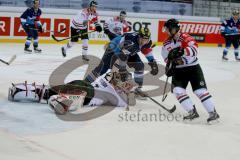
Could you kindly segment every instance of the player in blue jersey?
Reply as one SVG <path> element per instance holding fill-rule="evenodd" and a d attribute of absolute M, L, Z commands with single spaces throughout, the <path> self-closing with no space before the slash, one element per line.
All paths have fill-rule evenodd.
<path fill-rule="evenodd" d="M 40 17 L 42 13 L 41 9 L 39 7 L 39 0 L 33 0 L 33 7 L 29 8 L 22 14 L 20 18 L 21 18 L 21 22 L 22 26 L 25 31 L 27 35 L 27 38 L 25 43 L 25 47 L 24 49 L 25 53 L 32 53 L 32 51 L 30 48 L 30 46 L 33 38 L 33 44 L 34 50 L 36 53 L 40 53 L 41 51 L 42 50 L 38 48 L 39 39 L 38 38 L 38 32 L 41 32 L 42 34 L 43 30 L 42 25 L 40 21 Z"/>
<path fill-rule="evenodd" d="M 233 10 L 232 15 L 233 16 L 229 19 L 227 19 L 222 23 L 221 28 L 221 33 L 222 35 L 225 39 L 225 50 L 224 48 L 222 59 L 224 60 L 228 60 L 227 55 L 228 51 L 231 46 L 232 43 L 234 48 L 235 59 L 238 61 L 240 61 L 239 54 L 239 48 L 240 32 L 240 28 L 239 11 L 237 10 Z"/>
<path fill-rule="evenodd" d="M 144 66 L 144 64 L 140 58 L 140 57 L 137 52 L 141 52 L 147 59 L 149 63 L 148 63 L 151 67 L 151 74 L 154 75 L 158 74 L 158 67 L 157 63 L 154 58 L 152 51 L 152 42 L 150 38 L 151 36 L 150 30 L 147 28 L 142 28 L 138 32 L 130 33 L 126 33 L 113 39 L 109 44 L 109 45 L 106 50 L 99 65 L 87 76 L 85 80 L 92 82 L 98 77 L 103 74 L 107 72 L 107 70 L 112 68 L 112 66 L 118 58 L 119 62 L 119 70 L 121 74 L 123 82 L 124 80 L 128 74 L 127 73 L 126 66 L 127 64 L 130 68 L 134 68 L 134 79 L 135 81 L 138 85 L 137 91 L 139 91 L 140 93 L 143 84 Z"/>

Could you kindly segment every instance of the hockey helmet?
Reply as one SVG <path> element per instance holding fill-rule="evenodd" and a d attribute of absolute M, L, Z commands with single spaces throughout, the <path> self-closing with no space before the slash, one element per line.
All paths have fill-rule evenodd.
<path fill-rule="evenodd" d="M 33 4 L 36 4 L 38 1 L 38 4 L 40 4 L 40 0 L 32 0 Z"/>
<path fill-rule="evenodd" d="M 151 33 L 149 29 L 145 27 L 146 28 L 141 28 L 139 31 L 139 36 L 142 38 L 146 39 L 150 39 L 151 35 Z"/>
<path fill-rule="evenodd" d="M 171 34 L 175 34 L 176 33 L 180 30 L 180 26 L 179 21 L 173 18 L 168 20 L 167 20 L 164 25 L 165 30 L 168 30 Z M 172 32 L 175 31 L 175 33 Z"/>
<path fill-rule="evenodd" d="M 92 1 L 91 1 L 89 5 L 90 7 L 95 6 L 97 7 L 98 5 L 98 3 L 94 0 Z"/>
<path fill-rule="evenodd" d="M 126 11 L 121 11 L 120 14 L 120 16 L 124 17 L 128 16 L 127 15 Z"/>
<path fill-rule="evenodd" d="M 235 16 L 239 15 L 239 10 L 235 9 L 232 11 L 232 15 Z"/>

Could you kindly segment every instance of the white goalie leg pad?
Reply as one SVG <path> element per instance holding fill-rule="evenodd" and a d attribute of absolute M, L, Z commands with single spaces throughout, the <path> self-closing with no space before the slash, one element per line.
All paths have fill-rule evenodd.
<path fill-rule="evenodd" d="M 63 115 L 70 111 L 70 112 L 75 111 L 84 105 L 83 104 L 83 103 L 87 93 L 83 91 L 79 94 L 76 95 L 72 94 L 63 94 L 55 95 L 51 96 L 48 102 L 50 107 L 55 111 L 55 113 Z"/>
<path fill-rule="evenodd" d="M 17 101 L 22 102 L 20 101 L 39 102 L 44 102 L 44 100 L 42 100 L 43 96 L 45 92 L 48 88 L 48 86 L 44 85 L 36 85 L 36 83 L 28 84 L 27 81 L 24 83 L 12 84 L 12 87 L 9 88 L 8 96 L 8 100 L 11 101 Z"/>

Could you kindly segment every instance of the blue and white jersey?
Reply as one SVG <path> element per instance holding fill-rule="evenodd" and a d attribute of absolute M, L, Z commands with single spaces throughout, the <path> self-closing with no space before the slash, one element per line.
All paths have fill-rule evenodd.
<path fill-rule="evenodd" d="M 21 17 L 21 21 L 22 25 L 27 24 L 32 25 L 36 26 L 34 25 L 40 26 L 42 25 L 40 21 L 40 17 L 42 13 L 41 9 L 39 9 L 35 11 L 35 9 L 33 8 L 29 8 L 21 15 L 20 19 Z"/>
<path fill-rule="evenodd" d="M 224 20 L 222 24 L 221 25 L 221 33 L 226 34 L 234 34 L 232 35 L 239 33 L 240 29 L 240 20 L 239 18 L 236 22 L 233 18 L 232 16 L 230 19 L 228 19 Z"/>
<path fill-rule="evenodd" d="M 118 36 L 111 41 L 109 45 L 109 47 L 112 51 L 113 49 L 114 54 L 119 55 L 121 53 L 123 46 L 124 42 L 129 41 L 130 45 L 131 43 L 133 47 L 131 47 L 129 55 L 132 56 L 140 52 L 145 55 L 145 56 L 149 62 L 153 61 L 154 59 L 154 57 L 152 53 L 152 47 L 151 49 L 152 42 L 151 40 L 146 44 L 142 46 L 140 46 L 139 41 L 139 34 L 135 32 L 131 33 L 125 33 L 121 36 Z"/>

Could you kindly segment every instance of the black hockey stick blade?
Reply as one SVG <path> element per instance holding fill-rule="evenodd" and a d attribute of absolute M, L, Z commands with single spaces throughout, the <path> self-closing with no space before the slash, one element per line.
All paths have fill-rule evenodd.
<path fill-rule="evenodd" d="M 3 64 L 9 65 L 9 63 L 1 59 L 0 58 L 0 62 L 5 63 Z"/>
<path fill-rule="evenodd" d="M 169 113 L 171 113 L 175 112 L 176 108 L 176 105 L 174 105 L 173 108 L 172 107 L 169 111 Z"/>
<path fill-rule="evenodd" d="M 8 62 L 1 59 L 0 60 L 1 62 L 7 65 L 9 65 L 16 59 L 16 55 L 13 55 L 9 61 Z"/>
<path fill-rule="evenodd" d="M 9 65 L 15 60 L 17 56 L 15 55 L 14 54 L 8 62 L 8 66 Z"/>

